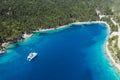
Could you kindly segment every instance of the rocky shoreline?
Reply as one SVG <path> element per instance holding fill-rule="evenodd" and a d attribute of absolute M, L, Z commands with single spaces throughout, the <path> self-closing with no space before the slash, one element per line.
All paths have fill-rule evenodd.
<path fill-rule="evenodd" d="M 8 41 L 5 41 L 0 44 L 0 54 L 3 54 L 7 52 L 6 48 L 11 44 L 19 42 L 29 38 L 34 34 L 30 33 L 32 34 L 28 34 L 24 33 L 22 37 L 20 39 Z"/>
<path fill-rule="evenodd" d="M 4 48 L 0 48 L 0 54 L 2 54 L 6 52 L 6 49 Z"/>

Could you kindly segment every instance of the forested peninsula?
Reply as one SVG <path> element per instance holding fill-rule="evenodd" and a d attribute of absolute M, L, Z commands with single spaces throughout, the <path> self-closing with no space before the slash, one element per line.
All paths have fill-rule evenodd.
<path fill-rule="evenodd" d="M 15 42 L 21 39 L 24 32 L 25 33 L 32 33 L 32 32 L 41 28 L 42 29 L 51 28 L 55 28 L 59 26 L 64 25 L 78 21 L 80 22 L 89 21 L 94 21 L 99 20 L 99 18 L 96 12 L 96 9 L 99 9 L 102 13 L 103 14 L 108 15 L 112 15 L 111 7 L 109 7 L 112 2 L 111 0 L 1 0 L 0 3 L 0 43 L 6 42 L 8 41 Z"/>

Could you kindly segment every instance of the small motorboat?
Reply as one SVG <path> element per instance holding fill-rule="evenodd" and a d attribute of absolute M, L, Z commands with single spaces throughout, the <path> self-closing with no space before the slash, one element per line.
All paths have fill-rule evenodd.
<path fill-rule="evenodd" d="M 27 56 L 27 60 L 30 61 L 38 55 L 38 53 L 34 52 L 33 52 L 29 53 L 29 55 Z"/>

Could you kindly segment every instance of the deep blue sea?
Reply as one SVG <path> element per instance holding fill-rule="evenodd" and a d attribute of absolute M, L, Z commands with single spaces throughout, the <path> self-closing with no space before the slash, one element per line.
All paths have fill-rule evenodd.
<path fill-rule="evenodd" d="M 36 32 L 31 38 L 18 43 L 12 45 L 8 47 L 7 51 L 8 52 L 0 56 L 0 80 L 120 80 L 120 77 L 116 70 L 111 66 L 109 61 L 106 55 L 105 54 L 105 49 L 104 49 L 107 36 L 108 36 L 108 31 L 106 25 L 101 23 L 92 23 L 90 24 L 85 24 L 69 25 L 64 28 L 57 30 L 42 32 Z M 38 54 L 31 62 L 27 61 L 27 57 L 30 52 L 37 52 Z"/>

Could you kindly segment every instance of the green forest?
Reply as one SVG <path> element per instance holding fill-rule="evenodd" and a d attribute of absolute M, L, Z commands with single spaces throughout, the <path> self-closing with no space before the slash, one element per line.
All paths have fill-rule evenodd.
<path fill-rule="evenodd" d="M 67 24 L 78 21 L 80 22 L 87 21 L 94 21 L 99 20 L 99 18 L 96 13 L 95 9 L 99 9 L 103 14 L 106 14 L 111 15 L 112 14 L 110 5 L 113 3 L 111 0 L 0 0 L 0 43 L 4 42 L 5 41 L 10 41 L 17 40 L 21 39 L 22 35 L 24 32 L 29 33 L 33 33 L 31 32 L 40 28 L 55 28 L 59 26 Z"/>

